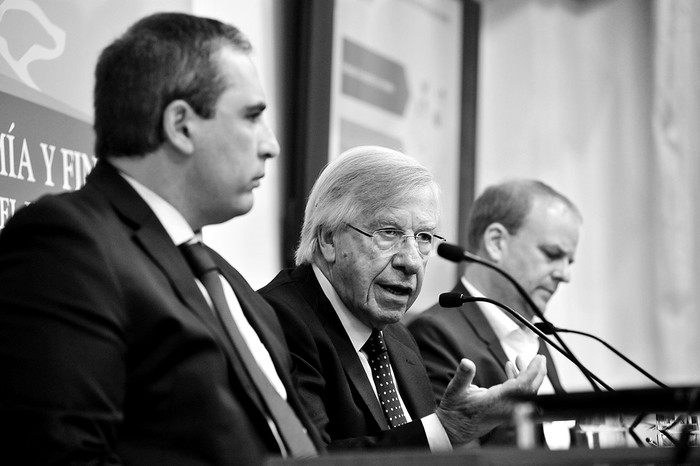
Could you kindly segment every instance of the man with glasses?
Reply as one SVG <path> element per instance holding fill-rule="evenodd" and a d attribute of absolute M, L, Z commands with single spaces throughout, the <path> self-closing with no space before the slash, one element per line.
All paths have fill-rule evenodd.
<path fill-rule="evenodd" d="M 476 439 L 509 416 L 511 408 L 507 395 L 535 393 L 546 373 L 545 358 L 538 357 L 518 375 L 513 364 L 508 363 L 509 380 L 488 390 L 470 385 L 476 369 L 469 360 L 459 361 L 454 378 L 440 406 L 436 407 L 429 380 L 415 342 L 400 321 L 420 292 L 428 259 L 441 237 L 436 234 L 439 218 L 439 188 L 428 170 L 404 154 L 380 147 L 366 146 L 349 150 L 327 166 L 314 185 L 307 203 L 299 247 L 296 253 L 296 268 L 283 271 L 259 292 L 273 305 L 281 322 L 296 366 L 302 400 L 324 441 L 332 449 L 369 448 L 429 448 L 433 451 L 443 451 Z"/>

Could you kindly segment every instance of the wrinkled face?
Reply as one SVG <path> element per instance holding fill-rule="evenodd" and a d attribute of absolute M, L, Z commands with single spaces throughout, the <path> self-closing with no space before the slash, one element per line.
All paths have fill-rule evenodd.
<path fill-rule="evenodd" d="M 499 265 L 520 283 L 540 310 L 544 312 L 546 305 L 561 282 L 568 282 L 570 278 L 570 267 L 573 262 L 578 242 L 581 223 L 580 218 L 561 201 L 543 198 L 536 198 L 530 213 L 517 233 L 508 237 L 502 260 Z M 528 306 L 523 306 L 524 310 L 529 310 Z"/>
<path fill-rule="evenodd" d="M 253 206 L 253 190 L 260 185 L 260 179 L 265 175 L 265 160 L 279 154 L 279 145 L 273 133 L 262 117 L 265 106 L 265 96 L 254 65 L 249 56 L 230 47 L 223 47 L 219 53 L 219 64 L 229 86 L 218 99 L 213 117 L 208 119 L 197 118 L 192 125 L 192 134 L 197 160 L 189 182 L 199 207 L 204 213 L 205 224 L 223 222 L 233 217 L 247 213 Z"/>
<path fill-rule="evenodd" d="M 420 254 L 414 238 L 408 238 L 393 250 L 383 251 L 375 249 L 371 238 L 348 227 L 340 229 L 333 234 L 332 244 L 327 243 L 320 248 L 329 267 L 329 279 L 342 300 L 352 313 L 370 327 L 380 329 L 388 324 L 398 322 L 415 301 L 421 289 L 428 257 Z M 385 228 L 401 230 L 408 235 L 423 232 L 434 233 L 437 226 L 437 203 L 431 190 L 426 188 L 397 206 L 380 210 L 371 217 L 352 222 L 354 226 L 369 233 Z"/>

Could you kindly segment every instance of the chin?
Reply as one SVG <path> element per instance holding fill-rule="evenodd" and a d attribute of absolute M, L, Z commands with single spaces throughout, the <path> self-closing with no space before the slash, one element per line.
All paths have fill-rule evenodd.
<path fill-rule="evenodd" d="M 252 196 L 249 202 L 240 202 L 233 206 L 232 211 L 233 211 L 232 218 L 244 215 L 251 211 L 253 207 L 253 201 Z"/>
<path fill-rule="evenodd" d="M 398 311 L 385 311 L 379 316 L 384 325 L 394 324 L 400 322 L 405 314 L 406 309 Z"/>
<path fill-rule="evenodd" d="M 535 300 L 534 303 L 542 314 L 544 314 L 545 313 L 548 300 Z"/>

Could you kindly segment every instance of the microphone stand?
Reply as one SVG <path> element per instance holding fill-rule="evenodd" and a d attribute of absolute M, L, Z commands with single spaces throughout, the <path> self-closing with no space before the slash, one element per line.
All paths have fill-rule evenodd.
<path fill-rule="evenodd" d="M 552 334 L 559 332 L 578 334 L 595 339 L 615 354 L 663 389 L 669 389 L 669 387 L 657 379 L 641 367 L 605 341 L 595 335 L 580 331 L 555 327 L 555 326 L 548 322 L 539 322 L 534 324 L 539 329 L 546 334 Z M 659 432 L 665 436 L 673 443 L 676 448 L 676 455 L 680 457 L 686 454 L 690 444 L 689 443 L 690 425 L 685 425 L 681 433 L 681 437 L 677 440 L 672 437 L 668 431 L 682 420 L 684 416 L 677 416 L 671 425 L 664 428 L 659 428 Z M 640 413 L 636 417 L 627 430 L 639 447 L 644 445 L 644 444 L 634 430 L 639 424 L 649 413 Z M 647 442 L 651 443 L 650 439 L 646 438 Z M 681 464 L 679 462 L 674 464 Z"/>
<path fill-rule="evenodd" d="M 613 392 L 614 390 L 589 370 L 585 366 L 562 347 L 556 344 L 550 339 L 538 328 L 527 319 L 511 308 L 501 303 L 490 298 L 482 297 L 465 296 L 459 293 L 454 293 L 460 296 L 461 302 L 484 302 L 493 304 L 503 309 L 536 334 L 553 348 L 555 349 L 579 368 L 584 375 L 590 380 L 596 382 L 608 391 Z M 452 293 L 443 293 L 443 295 L 451 295 Z"/>
<path fill-rule="evenodd" d="M 592 338 L 596 340 L 602 344 L 615 354 L 637 370 L 644 375 L 650 380 L 662 388 L 670 388 L 649 373 L 612 346 L 600 338 L 592 334 L 580 331 L 568 329 L 560 328 L 554 326 L 548 322 L 539 322 L 534 324 L 535 326 L 545 334 L 568 333 L 578 334 Z"/>
<path fill-rule="evenodd" d="M 496 265 L 489 262 L 474 254 L 470 253 L 458 246 L 447 243 L 441 243 L 437 249 L 438 254 L 447 259 L 454 261 L 457 253 L 461 256 L 461 260 L 466 260 L 478 263 L 495 271 L 504 277 L 513 285 L 535 314 L 542 322 L 549 323 L 542 312 L 522 286 L 509 274 Z M 578 359 L 557 333 L 554 333 L 554 337 L 568 355 L 563 353 L 566 357 L 580 369 L 583 367 Z M 591 385 L 594 391 L 601 391 L 600 387 L 594 381 L 589 372 L 582 370 L 583 374 Z"/>

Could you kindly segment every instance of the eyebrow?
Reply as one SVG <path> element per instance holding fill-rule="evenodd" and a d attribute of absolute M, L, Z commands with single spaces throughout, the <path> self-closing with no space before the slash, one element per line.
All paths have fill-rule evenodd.
<path fill-rule="evenodd" d="M 379 217 L 381 218 L 376 218 L 366 224 L 374 229 L 393 229 L 398 230 L 405 231 L 405 228 L 399 227 L 396 219 L 389 217 Z M 418 232 L 433 232 L 438 229 L 438 224 L 431 222 L 433 221 L 428 221 L 427 224 L 420 224 L 418 228 L 413 231 Z"/>
<path fill-rule="evenodd" d="M 254 103 L 243 107 L 243 112 L 248 115 L 251 114 L 259 114 L 263 113 L 267 106 L 265 102 L 257 102 L 259 103 Z"/>
<path fill-rule="evenodd" d="M 399 227 L 393 222 L 381 222 L 376 225 L 395 225 L 393 226 L 378 226 L 373 228 L 382 230 L 387 229 L 395 230 L 404 232 L 408 229 Z M 437 230 L 437 226 L 422 226 L 414 230 L 414 233 L 427 232 L 434 234 L 434 231 Z"/>
<path fill-rule="evenodd" d="M 560 246 L 555 244 L 543 244 L 538 247 L 546 254 L 551 255 L 559 257 L 568 257 L 569 261 L 573 263 L 575 259 L 574 255 L 568 252 Z"/>

